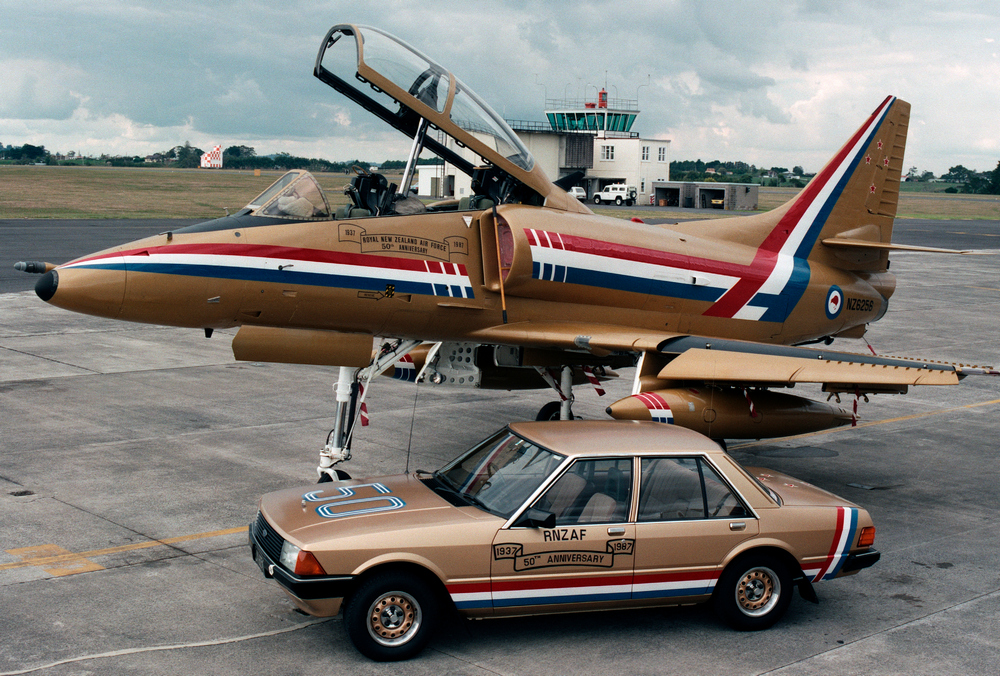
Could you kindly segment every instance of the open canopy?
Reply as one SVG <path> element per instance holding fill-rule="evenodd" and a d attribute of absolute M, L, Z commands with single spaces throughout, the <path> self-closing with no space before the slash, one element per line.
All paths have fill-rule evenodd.
<path fill-rule="evenodd" d="M 508 194 L 518 194 L 514 201 L 542 203 L 555 192 L 561 193 L 537 166 L 529 151 L 501 117 L 468 87 L 442 66 L 397 38 L 375 28 L 342 23 L 330 29 L 319 50 L 314 71 L 316 77 L 413 139 L 412 163 L 421 148 L 425 147 L 474 178 L 478 167 L 454 148 L 462 146 L 473 151 L 491 171 L 491 182 L 509 181 Z M 458 142 L 453 146 L 424 134 L 428 126 L 441 130 Z"/>

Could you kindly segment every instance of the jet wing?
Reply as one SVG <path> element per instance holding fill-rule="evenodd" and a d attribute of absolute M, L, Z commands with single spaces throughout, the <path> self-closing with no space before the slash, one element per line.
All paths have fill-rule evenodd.
<path fill-rule="evenodd" d="M 573 322 L 517 322 L 490 327 L 470 333 L 468 338 L 486 343 L 588 352 L 597 356 L 605 356 L 613 352 L 642 352 L 657 351 L 659 345 L 669 338 L 682 337 L 682 335 L 642 329 L 625 329 L 620 326 Z"/>
<path fill-rule="evenodd" d="M 521 322 L 490 327 L 470 334 L 470 339 L 489 343 L 586 352 L 596 356 L 605 356 L 614 352 L 654 353 L 664 365 L 656 375 L 661 380 L 760 386 L 788 387 L 798 383 L 822 383 L 828 391 L 892 392 L 903 391 L 910 385 L 951 385 L 970 374 L 998 375 L 994 369 L 828 350 L 675 334 L 643 329 L 624 329 L 619 326 L 563 322 Z"/>
<path fill-rule="evenodd" d="M 898 388 L 910 385 L 950 385 L 958 383 L 959 377 L 955 367 L 933 368 L 926 364 L 901 360 L 883 360 L 889 363 L 866 363 L 856 358 L 865 356 L 843 353 L 825 355 L 814 350 L 807 350 L 817 354 L 789 356 L 736 352 L 721 350 L 692 348 L 675 357 L 659 372 L 658 377 L 665 380 L 693 380 L 720 383 L 756 383 L 787 387 L 799 383 L 822 383 L 830 389 L 851 391 L 856 387 Z"/>

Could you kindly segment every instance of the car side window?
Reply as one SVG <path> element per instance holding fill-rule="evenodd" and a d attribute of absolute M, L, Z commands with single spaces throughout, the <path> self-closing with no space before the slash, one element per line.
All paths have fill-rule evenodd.
<path fill-rule="evenodd" d="M 631 458 L 614 458 L 576 461 L 539 499 L 533 507 L 555 514 L 557 525 L 591 524 L 598 523 L 621 523 L 627 519 L 630 504 L 632 468 Z"/>
<path fill-rule="evenodd" d="M 643 458 L 641 462 L 641 480 L 639 498 L 638 521 L 643 522 L 737 516 L 745 516 L 746 510 L 714 469 L 700 458 L 672 458 Z"/>

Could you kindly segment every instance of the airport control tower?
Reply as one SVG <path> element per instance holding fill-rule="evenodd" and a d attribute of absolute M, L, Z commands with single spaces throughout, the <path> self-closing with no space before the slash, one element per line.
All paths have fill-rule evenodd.
<path fill-rule="evenodd" d="M 629 137 L 638 135 L 631 133 L 631 128 L 639 112 L 637 100 L 623 99 L 609 99 L 607 90 L 603 89 L 598 92 L 597 100 L 573 99 L 547 99 L 545 114 L 552 130 L 559 132 L 594 132 L 600 137 Z"/>

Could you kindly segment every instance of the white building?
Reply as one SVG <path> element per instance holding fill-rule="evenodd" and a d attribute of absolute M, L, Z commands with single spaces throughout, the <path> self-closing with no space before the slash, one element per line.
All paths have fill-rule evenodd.
<path fill-rule="evenodd" d="M 577 183 L 586 190 L 588 198 L 608 184 L 621 183 L 637 188 L 637 204 L 649 204 L 653 195 L 652 182 L 669 182 L 670 139 L 644 139 L 630 129 L 639 113 L 637 101 L 613 99 L 609 101 L 603 89 L 596 101 L 574 100 L 547 100 L 546 122 L 507 121 L 547 175 L 554 180 L 581 170 L 585 176 Z M 421 195 L 443 198 L 460 198 L 471 194 L 471 179 L 448 163 L 437 166 L 419 167 L 418 190 Z M 448 145 L 476 164 L 480 161 L 469 150 Z"/>

